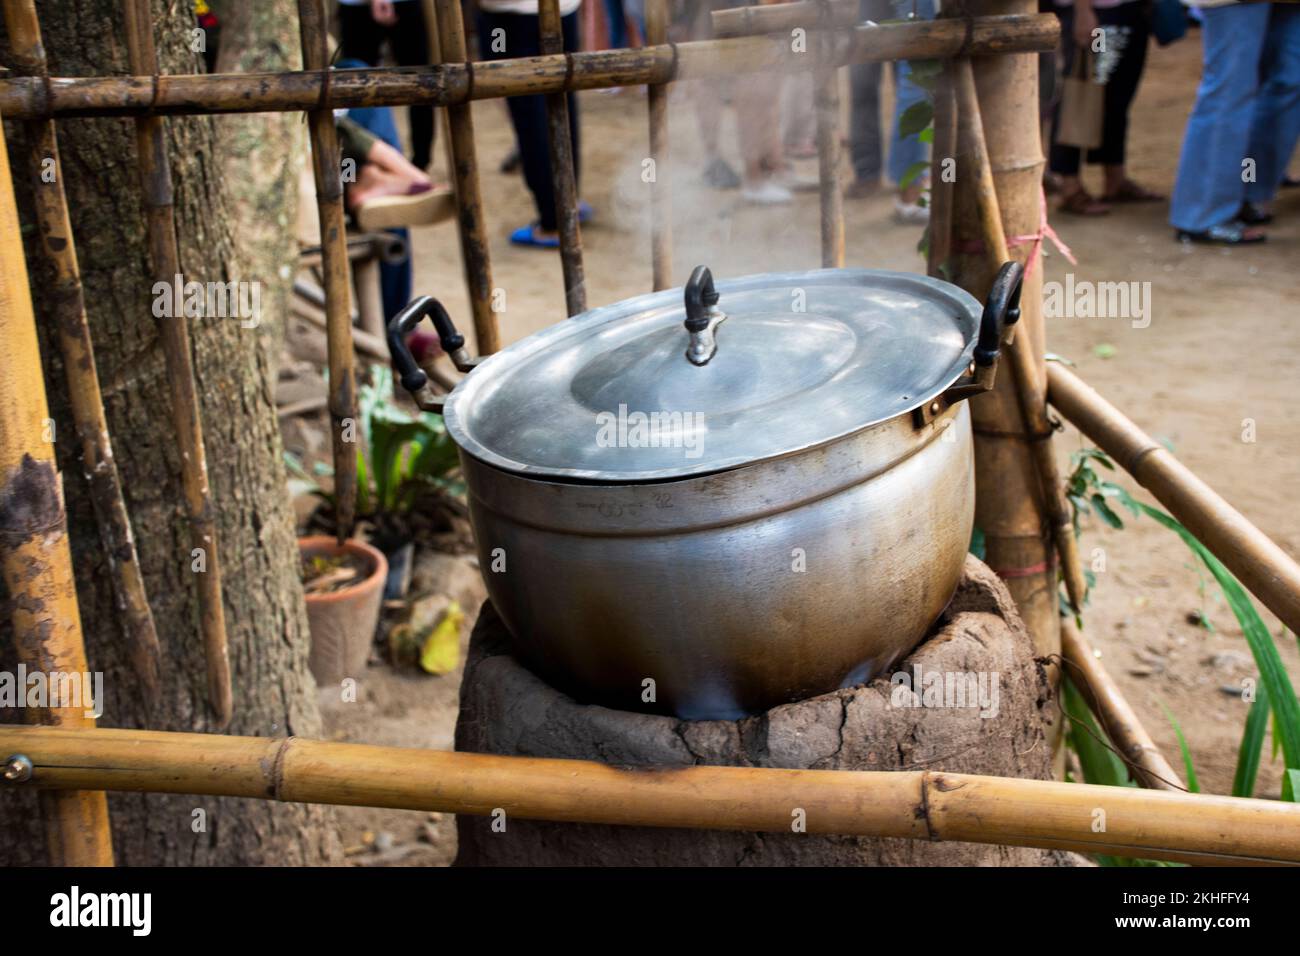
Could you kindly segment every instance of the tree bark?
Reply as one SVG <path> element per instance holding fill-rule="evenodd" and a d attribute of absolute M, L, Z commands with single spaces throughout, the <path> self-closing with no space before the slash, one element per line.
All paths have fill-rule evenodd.
<path fill-rule="evenodd" d="M 261 318 L 253 328 L 235 318 L 189 319 L 223 568 L 234 699 L 233 734 L 319 736 L 320 722 L 314 687 L 306 666 L 309 641 L 274 403 L 275 368 L 291 276 L 301 139 L 291 116 L 216 121 L 210 117 L 177 118 L 167 123 L 180 251 L 185 281 L 259 283 Z M 152 714 L 145 710 L 120 631 L 74 440 L 57 441 L 90 668 L 104 673 L 103 726 L 189 731 L 212 729 L 197 603 L 161 347 L 152 310 L 154 299 L 130 120 L 94 119 L 60 122 L 60 152 L 108 419 L 162 648 L 162 705 Z M 329 808 L 231 799 L 117 793 L 109 798 L 117 862 L 124 865 L 315 864 L 338 861 L 341 847 Z M 127 72 L 120 0 L 64 0 L 40 6 L 45 44 L 53 75 L 101 75 Z M 43 862 L 40 822 L 30 793 L 0 797 L 0 864 Z M 194 24 L 189 3 L 154 3 L 155 37 L 163 72 L 195 72 L 203 68 L 191 45 Z M 40 294 L 48 271 L 27 242 L 50 401 L 58 436 L 74 436 L 54 337 L 47 333 L 51 303 Z M 259 65 L 267 70 L 296 67 L 294 45 L 266 42 L 252 28 L 223 36 L 230 45 L 260 43 Z M 256 19 L 293 26 L 293 0 L 265 0 Z M 20 205 L 29 224 L 32 185 L 17 158 Z M 0 665 L 14 669 L 12 641 L 0 634 Z M 25 156 L 18 127 L 7 124 L 15 158 Z M 256 222 L 256 239 L 245 238 L 243 217 Z M 23 715 L 0 711 L 0 721 L 20 721 Z M 241 62 L 237 47 L 222 61 Z"/>

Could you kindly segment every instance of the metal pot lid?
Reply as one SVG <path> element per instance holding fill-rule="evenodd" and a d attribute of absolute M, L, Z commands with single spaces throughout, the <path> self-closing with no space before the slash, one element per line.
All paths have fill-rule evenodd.
<path fill-rule="evenodd" d="M 682 288 L 648 294 L 586 312 L 528 337 L 484 360 L 450 393 L 444 411 L 447 428 L 460 447 L 478 459 L 511 472 L 553 480 L 636 483 L 674 479 L 725 470 L 819 446 L 909 411 L 937 397 L 967 369 L 974 350 L 982 307 L 957 286 L 920 275 L 875 270 L 841 269 L 755 275 L 716 283 L 716 306 L 701 300 L 696 276 L 686 290 L 696 296 L 689 316 Z"/>

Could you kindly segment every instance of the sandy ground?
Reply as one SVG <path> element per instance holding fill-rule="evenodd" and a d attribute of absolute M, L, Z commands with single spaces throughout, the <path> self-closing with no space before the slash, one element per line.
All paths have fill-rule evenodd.
<path fill-rule="evenodd" d="M 1076 268 L 1054 253 L 1047 258 L 1045 279 L 1151 282 L 1152 321 L 1143 329 L 1124 319 L 1055 319 L 1048 324 L 1049 349 L 1076 362 L 1079 373 L 1184 461 L 1291 553 L 1300 555 L 1300 515 L 1293 502 L 1300 479 L 1300 416 L 1287 411 L 1300 358 L 1294 294 L 1300 190 L 1283 194 L 1270 243 L 1251 249 L 1185 248 L 1173 241 L 1165 204 L 1120 208 L 1094 221 L 1056 215 L 1052 223 L 1079 260 Z M 1182 723 L 1205 791 L 1229 793 L 1246 709 L 1236 688 L 1255 672 L 1244 639 L 1218 593 L 1173 534 L 1142 518 L 1115 532 L 1087 521 L 1082 542 L 1085 555 L 1103 547 L 1107 560 L 1086 616 L 1086 630 L 1159 745 L 1177 765 L 1178 746 L 1164 707 Z M 643 161 L 647 155 L 644 94 L 638 89 L 581 95 L 583 192 L 598 216 L 583 232 L 589 304 L 595 306 L 649 291 L 651 281 Z M 698 187 L 697 128 L 686 88 L 675 90 L 672 133 L 676 162 L 666 173 L 674 191 L 677 283 L 700 261 L 722 276 L 818 266 L 818 213 L 815 193 L 777 210 L 744 207 L 736 192 L 716 193 Z M 496 171 L 514 141 L 502 103 L 480 103 L 474 113 L 495 280 L 507 295 L 501 330 L 507 343 L 564 318 L 559 256 L 552 252 L 511 247 L 505 237 L 534 216 L 522 178 Z M 326 704 L 330 734 L 338 739 L 450 748 L 459 673 L 442 678 L 406 677 L 373 667 L 359 708 Z M 1186 41 L 1152 53 L 1133 115 L 1129 160 L 1135 179 L 1167 193 L 1172 187 L 1183 125 L 1199 75 L 1199 40 L 1194 32 Z M 398 849 L 378 856 L 358 854 L 357 862 L 443 863 L 454 853 L 454 824 L 449 816 L 425 826 L 427 815 L 350 809 L 344 813 L 346 843 L 360 847 L 364 834 L 391 833 Z M 848 263 L 921 272 L 917 228 L 892 225 L 888 196 L 846 202 Z M 470 324 L 454 225 L 415 230 L 416 292 L 439 296 L 467 333 Z M 1277 795 L 1280 763 L 1264 759 L 1260 794 Z M 1287 633 L 1278 640 L 1294 680 L 1300 680 L 1296 639 Z M 1062 459 L 1086 442 L 1070 429 L 1057 442 Z M 723 117 L 722 143 L 735 144 L 731 120 Z M 1255 421 L 1256 441 L 1242 441 L 1245 419 Z M 1188 620 L 1199 609 L 1209 617 L 1213 631 Z"/>

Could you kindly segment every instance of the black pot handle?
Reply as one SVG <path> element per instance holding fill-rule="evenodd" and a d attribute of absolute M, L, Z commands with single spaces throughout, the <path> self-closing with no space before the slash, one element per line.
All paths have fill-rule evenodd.
<path fill-rule="evenodd" d="M 1022 265 L 1010 260 L 1001 267 L 992 285 L 982 313 L 978 339 L 974 354 L 975 365 L 982 368 L 989 368 L 997 362 L 1005 329 L 1018 321 L 1020 316 L 1020 300 L 1024 271 Z"/>
<path fill-rule="evenodd" d="M 468 373 L 478 363 L 466 352 L 464 336 L 459 333 L 444 306 L 432 296 L 421 296 L 412 301 L 387 324 L 387 342 L 393 366 L 398 373 L 402 386 L 411 394 L 422 409 L 441 412 L 442 397 L 435 395 L 430 387 L 427 373 L 419 366 L 406 343 L 406 336 L 426 317 L 430 318 L 439 338 L 441 348 L 446 352 L 458 370 Z"/>
<path fill-rule="evenodd" d="M 684 301 L 686 317 L 684 323 L 688 336 L 687 358 L 694 366 L 705 366 L 717 352 L 716 330 L 726 318 L 726 314 L 718 308 L 720 296 L 715 286 L 711 271 L 707 266 L 699 265 L 693 271 L 684 289 Z"/>

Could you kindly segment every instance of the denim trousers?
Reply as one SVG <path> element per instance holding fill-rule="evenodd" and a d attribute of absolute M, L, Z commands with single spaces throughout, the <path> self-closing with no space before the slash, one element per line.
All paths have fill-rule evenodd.
<path fill-rule="evenodd" d="M 1300 10 L 1291 5 L 1258 3 L 1202 8 L 1203 72 L 1195 103 L 1186 126 L 1169 220 L 1178 229 L 1201 231 L 1234 220 L 1243 201 L 1266 202 L 1274 198 L 1300 134 Z"/>
<path fill-rule="evenodd" d="M 855 178 L 861 182 L 881 179 L 883 146 L 880 120 L 882 63 L 853 64 L 850 68 L 851 103 L 850 128 L 850 152 Z M 886 171 L 891 182 L 899 183 L 910 167 L 929 158 L 929 147 L 915 134 L 904 138 L 899 136 L 899 119 L 910 106 L 928 96 L 928 92 L 910 81 L 910 69 L 906 60 L 894 63 L 896 94 L 892 123 L 892 134 Z M 914 12 L 917 19 L 933 19 L 936 15 L 936 0 L 860 0 L 860 16 L 876 21 L 905 17 Z"/>

